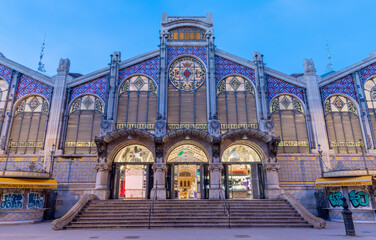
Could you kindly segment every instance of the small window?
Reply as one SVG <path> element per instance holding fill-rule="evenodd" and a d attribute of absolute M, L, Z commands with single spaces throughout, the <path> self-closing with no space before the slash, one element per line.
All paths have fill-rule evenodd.
<path fill-rule="evenodd" d="M 196 32 L 196 39 L 199 40 L 201 39 L 201 34 L 198 32 Z"/>
<path fill-rule="evenodd" d="M 184 39 L 184 34 L 185 33 L 181 32 L 180 32 L 179 36 L 180 34 L 179 39 L 182 40 Z"/>
<path fill-rule="evenodd" d="M 178 40 L 178 32 L 174 32 L 174 40 Z"/>
<path fill-rule="evenodd" d="M 191 40 L 195 39 L 195 34 L 196 33 L 192 32 L 190 34 L 190 39 L 193 39 Z"/>

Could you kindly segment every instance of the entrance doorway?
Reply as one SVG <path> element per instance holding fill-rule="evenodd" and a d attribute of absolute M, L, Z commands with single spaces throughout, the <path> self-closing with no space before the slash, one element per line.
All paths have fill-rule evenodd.
<path fill-rule="evenodd" d="M 209 183 L 208 158 L 201 148 L 191 144 L 185 144 L 177 147 L 168 155 L 167 162 L 166 182 L 167 198 L 172 199 L 204 199 L 209 197 Z"/>
<path fill-rule="evenodd" d="M 111 186 L 112 198 L 117 199 L 145 199 L 150 198 L 150 192 L 153 185 L 153 171 L 152 173 L 153 155 L 146 147 L 139 145 L 131 145 L 121 150 L 116 156 L 113 166 L 113 172 L 114 174 Z"/>
<path fill-rule="evenodd" d="M 232 145 L 224 151 L 222 158 L 222 162 L 224 166 L 224 176 L 223 176 L 226 198 L 233 199 L 257 199 L 264 198 L 264 175 L 263 175 L 261 158 L 255 150 L 246 145 Z"/>

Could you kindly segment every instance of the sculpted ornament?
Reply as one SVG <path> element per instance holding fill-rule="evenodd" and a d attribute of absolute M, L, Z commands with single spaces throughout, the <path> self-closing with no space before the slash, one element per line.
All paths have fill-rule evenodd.
<path fill-rule="evenodd" d="M 67 57 L 67 59 L 62 59 L 61 57 L 59 64 L 59 66 L 57 70 L 59 72 L 69 72 L 70 66 L 70 61 Z"/>
<path fill-rule="evenodd" d="M 98 162 L 101 163 L 106 163 L 107 161 L 107 144 L 103 139 L 103 137 L 95 137 L 95 141 L 97 148 Z"/>
<path fill-rule="evenodd" d="M 304 69 L 304 74 L 309 75 L 316 75 L 316 70 L 312 59 L 304 59 L 303 65 Z"/>
<path fill-rule="evenodd" d="M 280 142 L 280 138 L 278 137 L 273 137 L 271 141 L 268 143 L 269 147 L 269 157 L 268 162 L 277 162 L 277 157 L 278 147 Z"/>

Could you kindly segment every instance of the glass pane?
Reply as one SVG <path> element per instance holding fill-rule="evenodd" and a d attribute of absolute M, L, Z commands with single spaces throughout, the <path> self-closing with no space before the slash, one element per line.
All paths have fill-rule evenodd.
<path fill-rule="evenodd" d="M 250 164 L 232 164 L 228 166 L 229 185 L 228 183 L 230 199 L 252 199 L 254 198 L 252 188 L 253 188 L 252 183 L 252 168 Z M 257 170 L 255 169 L 254 169 L 255 172 Z"/>
<path fill-rule="evenodd" d="M 154 162 L 153 155 L 150 150 L 143 146 L 139 145 L 130 145 L 121 150 L 116 156 L 115 158 L 115 162 Z"/>
<path fill-rule="evenodd" d="M 248 146 L 244 145 L 233 145 L 226 149 L 223 154 L 222 158 L 222 162 L 261 162 L 261 160 L 258 154 L 255 150 Z"/>
<path fill-rule="evenodd" d="M 134 199 L 142 199 L 146 197 L 146 190 L 147 170 L 146 165 L 120 165 L 119 180 L 119 198 Z"/>
<path fill-rule="evenodd" d="M 201 184 L 200 180 L 201 174 L 200 165 L 175 165 L 174 168 L 175 171 L 174 182 L 175 197 L 179 199 L 197 199 L 201 198 L 201 193 L 200 188 Z"/>

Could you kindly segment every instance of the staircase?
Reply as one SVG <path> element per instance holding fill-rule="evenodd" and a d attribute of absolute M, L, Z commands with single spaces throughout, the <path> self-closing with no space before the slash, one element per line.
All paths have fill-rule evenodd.
<path fill-rule="evenodd" d="M 153 214 L 151 216 L 151 228 L 206 228 L 210 227 L 221 228 L 228 228 L 228 216 L 224 209 L 223 200 L 159 200 L 155 202 Z M 66 229 L 100 229 L 123 228 L 148 228 L 150 200 L 93 200 L 88 203 L 70 224 L 66 226 Z M 279 199 L 277 200 L 225 200 L 230 206 L 230 220 L 231 228 L 254 227 L 314 227 L 305 221 L 291 205 L 285 200 Z"/>

